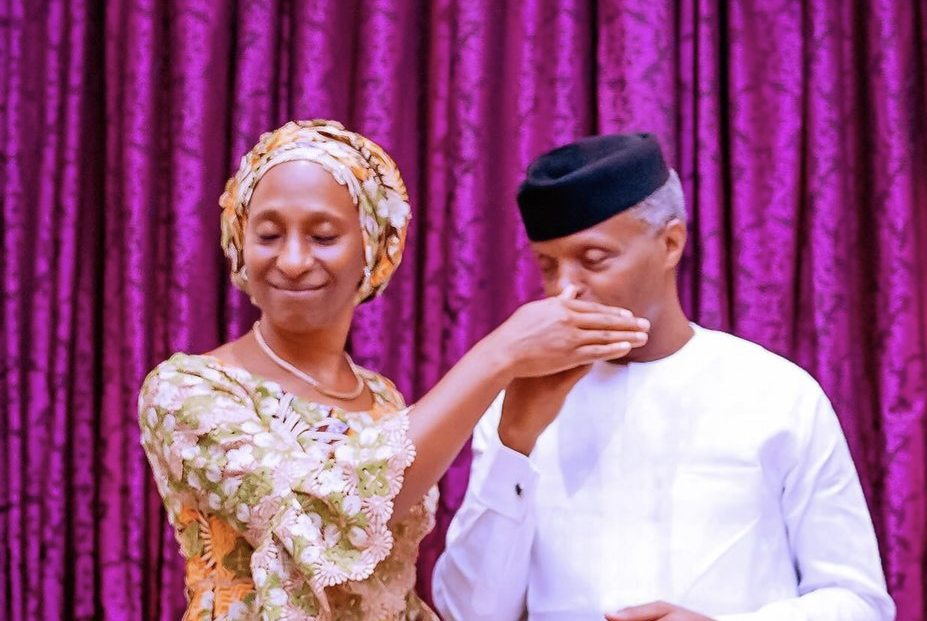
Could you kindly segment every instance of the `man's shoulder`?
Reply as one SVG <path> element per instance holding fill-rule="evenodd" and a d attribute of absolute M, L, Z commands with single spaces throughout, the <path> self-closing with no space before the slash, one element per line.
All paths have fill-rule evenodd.
<path fill-rule="evenodd" d="M 809 372 L 785 357 L 768 349 L 757 342 L 726 332 L 696 326 L 697 333 L 702 341 L 702 346 L 709 352 L 716 367 L 713 372 L 724 371 L 723 376 L 741 377 L 747 383 L 759 382 L 765 384 L 776 382 L 783 386 L 790 386 L 806 390 L 821 391 L 820 385 Z"/>

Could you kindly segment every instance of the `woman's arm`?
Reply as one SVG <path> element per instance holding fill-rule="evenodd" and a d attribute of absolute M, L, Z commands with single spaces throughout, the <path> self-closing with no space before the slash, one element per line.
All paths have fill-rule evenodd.
<path fill-rule="evenodd" d="M 614 359 L 626 355 L 631 348 L 646 341 L 637 337 L 645 329 L 629 311 L 594 303 L 560 297 L 542 300 L 524 305 L 499 327 L 475 345 L 414 407 L 410 414 L 409 436 L 416 448 L 416 459 L 405 472 L 404 485 L 395 499 L 393 519 L 400 519 L 442 475 L 468 438 L 474 426 L 499 392 L 515 378 L 544 376 L 600 360 Z"/>

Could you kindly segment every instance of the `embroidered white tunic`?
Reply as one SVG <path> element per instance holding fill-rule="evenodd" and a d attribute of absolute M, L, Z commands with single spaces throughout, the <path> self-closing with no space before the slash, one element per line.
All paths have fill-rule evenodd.
<path fill-rule="evenodd" d="M 894 618 L 894 606 L 887 594 L 870 517 L 837 417 L 818 384 L 800 368 L 754 344 L 733 336 L 693 326 L 696 334 L 679 352 L 655 362 L 618 365 L 598 362 L 570 393 L 556 421 L 541 435 L 529 459 L 501 445 L 497 434 L 502 398 L 488 411 L 475 432 L 471 481 L 463 505 L 450 526 L 446 550 L 436 566 L 433 589 L 437 606 L 446 621 L 601 621 L 605 612 L 662 599 L 723 621 L 886 621 Z"/>

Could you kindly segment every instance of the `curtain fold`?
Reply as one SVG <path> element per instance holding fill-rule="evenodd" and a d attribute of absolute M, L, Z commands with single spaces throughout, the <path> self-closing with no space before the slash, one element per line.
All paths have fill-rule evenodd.
<path fill-rule="evenodd" d="M 409 186 L 414 217 L 403 265 L 383 297 L 358 309 L 350 345 L 356 360 L 393 378 L 410 401 L 422 395 L 470 346 L 542 289 L 513 200 L 523 169 L 538 153 L 580 136 L 611 131 L 654 131 L 682 180 L 692 221 L 679 286 L 691 319 L 753 340 L 801 364 L 821 382 L 841 417 L 876 524 L 890 587 L 903 621 L 927 621 L 927 96 L 927 0 L 14 0 L 0 1 L 0 250 L 3 285 L 0 327 L 0 619 L 177 620 L 183 608 L 183 567 L 139 443 L 134 399 L 146 372 L 173 351 L 203 352 L 248 330 L 257 313 L 231 285 L 219 245 L 218 198 L 227 177 L 260 134 L 292 118 L 332 117 L 378 141 L 397 160 Z M 438 529 L 422 545 L 419 588 L 426 597 L 445 530 L 465 491 L 470 453 L 465 448 L 443 480 Z"/>

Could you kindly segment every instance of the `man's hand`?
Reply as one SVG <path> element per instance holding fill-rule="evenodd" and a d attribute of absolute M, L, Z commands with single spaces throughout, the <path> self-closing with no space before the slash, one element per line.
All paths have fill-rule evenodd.
<path fill-rule="evenodd" d="M 561 408 L 567 395 L 576 383 L 592 368 L 588 364 L 551 375 L 541 377 L 516 379 L 507 387 L 503 407 L 502 419 L 498 431 L 501 442 L 510 448 L 526 455 L 530 454 L 540 433 L 555 419 Z"/>
<path fill-rule="evenodd" d="M 605 614 L 606 621 L 714 621 L 708 617 L 686 609 L 662 601 L 658 601 L 639 606 L 629 607 L 615 613 Z"/>

